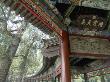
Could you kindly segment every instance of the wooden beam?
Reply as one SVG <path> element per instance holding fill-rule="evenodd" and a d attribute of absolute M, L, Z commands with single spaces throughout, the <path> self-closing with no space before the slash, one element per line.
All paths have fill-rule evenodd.
<path fill-rule="evenodd" d="M 32 16 L 34 16 L 43 23 L 46 27 L 44 28 L 48 28 L 53 31 L 57 33 L 58 34 L 61 39 L 62 37 L 62 29 L 54 22 L 53 21 L 49 16 L 49 15 L 42 10 L 41 7 L 40 7 L 36 4 L 34 3 L 30 0 L 28 2 L 28 3 L 23 0 L 19 0 L 20 4 L 21 2 L 23 6 L 32 14 L 34 15 Z M 38 12 L 36 12 L 30 7 L 29 3 L 33 5 L 34 6 L 37 11 L 38 9 Z M 49 23 L 49 21 L 50 21 L 50 22 Z"/>
<path fill-rule="evenodd" d="M 103 35 L 99 35 L 101 36 L 97 35 L 93 36 L 89 35 L 85 35 L 72 33 L 73 34 L 68 34 L 71 36 L 75 36 L 86 37 L 93 38 L 106 39 L 110 40 L 110 34 L 109 36 Z"/>
<path fill-rule="evenodd" d="M 86 58 L 99 59 L 109 59 L 110 57 L 110 55 L 102 54 L 89 53 L 84 53 L 76 52 L 72 52 L 70 56 L 71 57 L 77 57 L 82 58 Z"/>

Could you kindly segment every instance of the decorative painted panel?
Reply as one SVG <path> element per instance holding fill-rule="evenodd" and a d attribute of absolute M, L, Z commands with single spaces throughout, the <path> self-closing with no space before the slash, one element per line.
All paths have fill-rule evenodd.
<path fill-rule="evenodd" d="M 88 73 L 87 74 L 89 78 L 92 77 L 99 76 L 103 75 L 110 74 L 110 67 L 108 68 L 106 68 L 98 70 Z"/>
<path fill-rule="evenodd" d="M 89 78 L 90 77 L 99 76 L 103 75 L 110 74 L 110 60 L 98 60 L 98 61 L 91 63 L 88 67 L 90 68 L 86 68 L 86 72 Z M 88 70 L 88 71 L 87 72 L 87 70 Z"/>
<path fill-rule="evenodd" d="M 80 53 L 84 53 L 97 54 L 101 54 L 110 55 L 110 41 L 106 39 L 94 38 L 88 37 L 84 37 L 71 35 L 70 38 L 70 49 L 71 53 L 77 52 Z"/>
<path fill-rule="evenodd" d="M 108 20 L 108 14 L 109 14 L 108 10 L 104 10 L 95 8 L 80 6 L 76 6 L 78 7 L 75 7 L 74 12 L 72 12 L 70 16 L 71 20 L 71 22 L 68 29 L 69 34 L 73 34 L 73 33 L 77 34 L 86 35 L 90 35 L 94 36 L 92 35 L 96 36 L 94 35 L 101 36 L 108 36 L 106 37 L 110 36 L 110 32 L 108 31 L 108 27 L 109 28 L 107 24 Z"/>
<path fill-rule="evenodd" d="M 95 30 L 103 30 L 105 28 L 106 24 L 106 19 L 102 18 L 103 17 L 99 17 L 96 15 L 80 15 L 77 20 L 78 27 L 79 27 L 84 30 L 85 29 L 97 31 Z"/>

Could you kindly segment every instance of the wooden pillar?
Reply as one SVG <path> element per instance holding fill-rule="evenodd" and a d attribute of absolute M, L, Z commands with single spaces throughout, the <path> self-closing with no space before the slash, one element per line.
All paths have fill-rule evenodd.
<path fill-rule="evenodd" d="M 69 60 L 70 51 L 69 46 L 69 36 L 67 32 L 63 31 L 62 34 L 61 47 L 61 65 L 62 63 L 61 67 L 62 65 L 61 77 L 61 81 L 64 82 L 71 82 L 71 76 L 70 71 L 70 67 L 69 63 L 70 65 Z"/>

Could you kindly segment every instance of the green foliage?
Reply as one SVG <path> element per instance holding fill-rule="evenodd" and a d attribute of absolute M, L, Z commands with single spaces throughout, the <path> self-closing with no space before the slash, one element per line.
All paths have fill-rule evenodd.
<path fill-rule="evenodd" d="M 37 73 L 41 68 L 43 64 L 43 56 L 42 56 L 40 48 L 43 46 L 42 41 L 42 39 L 47 38 L 50 36 L 46 35 L 30 24 L 25 21 L 24 19 L 19 16 L 16 16 L 15 13 L 16 12 L 10 11 L 10 9 L 6 7 L 5 6 L 0 4 L 0 57 L 5 55 L 5 54 L 8 55 L 7 57 L 9 57 L 10 54 L 6 54 L 6 53 L 10 53 L 8 52 L 9 46 L 12 46 L 12 44 L 16 45 L 16 41 L 14 44 L 13 41 L 15 38 L 12 38 L 13 35 L 17 38 L 20 38 L 21 40 L 19 44 L 18 48 L 15 55 L 12 55 L 16 57 L 11 57 L 13 61 L 12 62 L 9 73 L 8 78 L 11 82 L 13 82 L 15 78 L 20 78 L 21 73 L 22 75 L 27 77 L 28 76 L 30 76 Z"/>
<path fill-rule="evenodd" d="M 23 34 L 21 38 L 21 43 L 20 41 L 19 46 L 16 52 L 16 55 L 14 55 L 18 58 L 16 60 L 16 57 L 12 63 L 10 71 L 11 74 L 11 72 L 14 73 L 10 75 L 14 77 L 12 78 L 17 78 L 18 76 L 18 78 L 22 75 L 24 77 L 31 76 L 37 73 L 41 68 L 43 64 L 43 57 L 41 53 L 41 50 L 38 48 L 41 48 L 42 45 L 43 47 L 43 44 L 41 44 L 42 38 L 44 38 L 44 36 L 48 36 L 41 33 L 43 32 L 40 33 L 42 34 L 40 34 L 38 29 L 37 28 L 33 28 L 33 26 L 29 24 L 26 26 L 28 27 L 24 33 Z M 40 47 L 39 46 L 40 44 Z"/>
<path fill-rule="evenodd" d="M 1 34 L 0 32 L 0 56 L 3 55 L 1 56 L 5 55 L 8 49 L 11 44 L 12 41 L 12 37 L 5 34 Z"/>

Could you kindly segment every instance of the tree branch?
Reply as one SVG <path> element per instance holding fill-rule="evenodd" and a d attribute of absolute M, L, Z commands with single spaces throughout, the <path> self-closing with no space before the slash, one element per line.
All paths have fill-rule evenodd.
<path fill-rule="evenodd" d="M 9 9 L 9 11 L 6 18 L 8 21 L 11 14 L 11 9 Z"/>
<path fill-rule="evenodd" d="M 12 21 L 12 23 L 16 24 L 24 21 L 25 20 L 19 20 L 15 21 Z"/>
<path fill-rule="evenodd" d="M 3 7 L 1 5 L 0 7 L 1 9 L 5 18 L 5 21 L 7 19 L 6 14 L 4 11 Z"/>
<path fill-rule="evenodd" d="M 0 22 L 7 22 L 3 19 L 5 18 L 0 18 Z"/>

